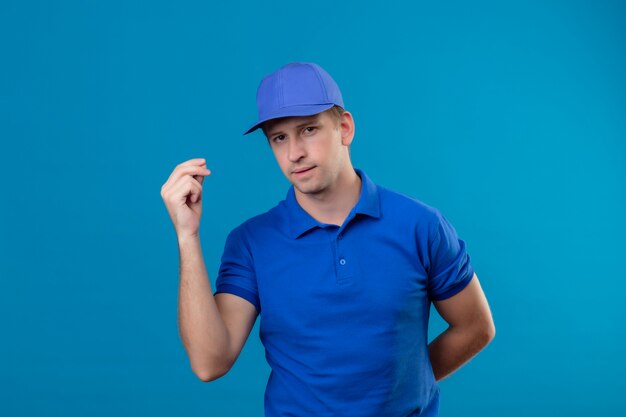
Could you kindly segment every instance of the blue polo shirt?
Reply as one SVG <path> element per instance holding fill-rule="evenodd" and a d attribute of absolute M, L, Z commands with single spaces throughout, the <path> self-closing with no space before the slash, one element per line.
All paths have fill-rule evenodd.
<path fill-rule="evenodd" d="M 296 200 L 292 185 L 285 199 L 267 212 L 247 220 L 228 234 L 216 284 L 216 293 L 224 292 L 237 295 L 253 303 L 260 315 L 260 336 L 271 371 L 265 393 L 265 417 L 292 416 L 344 416 L 438 416 L 439 388 L 434 378 L 429 358 L 427 331 L 431 300 L 447 299 L 460 291 L 471 281 L 474 273 L 464 240 L 459 239 L 454 228 L 438 210 L 417 200 L 374 184 L 362 170 L 355 169 L 362 181 L 360 197 L 342 226 L 320 223 L 303 210 Z"/>

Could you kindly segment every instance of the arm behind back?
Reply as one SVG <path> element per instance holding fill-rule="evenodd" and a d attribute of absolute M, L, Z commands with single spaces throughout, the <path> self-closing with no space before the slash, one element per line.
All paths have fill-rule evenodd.
<path fill-rule="evenodd" d="M 470 283 L 461 291 L 448 299 L 432 302 L 440 315 L 449 325 L 454 327 L 473 328 L 481 330 L 488 334 L 491 340 L 495 336 L 495 326 L 490 309 L 485 295 L 479 282 L 478 278 L 475 273 Z"/>

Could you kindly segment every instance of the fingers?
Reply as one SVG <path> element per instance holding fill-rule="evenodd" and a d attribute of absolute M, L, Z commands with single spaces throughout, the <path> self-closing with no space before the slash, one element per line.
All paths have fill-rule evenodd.
<path fill-rule="evenodd" d="M 197 180 L 190 176 L 185 176 L 172 186 L 168 193 L 170 201 L 175 202 L 178 204 L 185 204 L 188 197 L 192 203 L 197 202 L 200 198 L 202 191 L 202 186 Z"/>
<path fill-rule="evenodd" d="M 206 162 L 204 158 L 196 158 L 184 162 L 176 166 L 165 183 L 163 185 L 161 191 L 162 196 L 167 193 L 169 193 L 169 189 L 176 187 L 176 183 L 184 176 L 193 176 L 202 184 L 204 176 L 212 174 L 210 170 L 206 168 Z"/>
<path fill-rule="evenodd" d="M 204 166 L 189 165 L 185 166 L 178 166 L 175 168 L 167 182 L 173 183 L 177 181 L 181 176 L 188 175 L 200 175 L 204 176 L 206 175 L 210 175 L 211 171 Z"/>
<path fill-rule="evenodd" d="M 205 165 L 206 163 L 205 159 L 203 158 L 195 158 L 193 159 L 192 159 L 185 161 L 178 165 L 178 167 L 180 167 L 192 165 Z"/>
<path fill-rule="evenodd" d="M 196 180 L 192 178 L 190 184 L 190 188 L 189 192 L 187 196 L 188 197 L 190 202 L 192 203 L 196 203 L 200 200 L 202 193 L 202 187 L 200 183 Z"/>

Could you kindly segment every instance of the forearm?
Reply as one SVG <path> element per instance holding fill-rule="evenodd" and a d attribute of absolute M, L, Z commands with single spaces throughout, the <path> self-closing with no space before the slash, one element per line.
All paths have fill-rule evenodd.
<path fill-rule="evenodd" d="M 203 257 L 199 237 L 179 239 L 180 272 L 178 316 L 180 335 L 190 360 L 193 371 L 202 379 L 209 379 L 227 370 L 223 369 L 228 345 L 228 332 L 215 301 Z"/>
<path fill-rule="evenodd" d="M 435 380 L 438 381 L 448 376 L 458 369 L 467 362 L 487 345 L 491 341 L 492 337 L 489 332 L 482 328 L 456 328 L 451 326 L 432 341 L 428 346 L 430 358 Z"/>

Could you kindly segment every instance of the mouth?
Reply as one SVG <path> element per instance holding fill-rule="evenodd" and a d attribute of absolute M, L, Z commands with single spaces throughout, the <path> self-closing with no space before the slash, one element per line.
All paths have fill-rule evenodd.
<path fill-rule="evenodd" d="M 293 174 L 299 176 L 303 175 L 311 171 L 315 166 L 307 168 L 303 168 L 296 170 L 292 171 Z"/>

